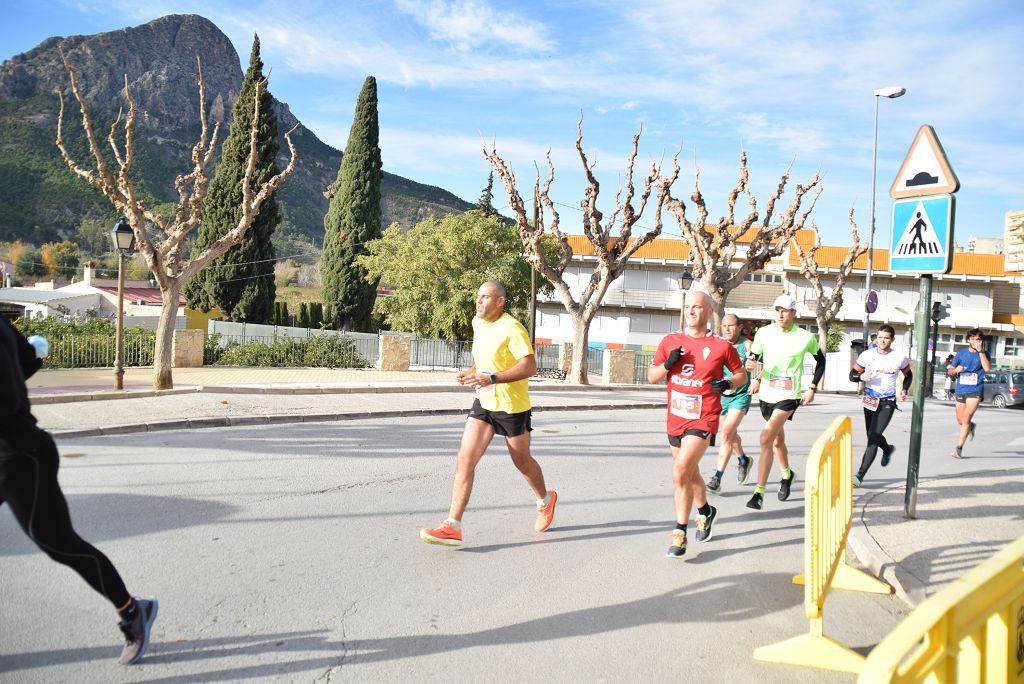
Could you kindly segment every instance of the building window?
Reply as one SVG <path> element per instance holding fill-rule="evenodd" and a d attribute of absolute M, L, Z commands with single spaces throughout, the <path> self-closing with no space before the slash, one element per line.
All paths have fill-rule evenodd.
<path fill-rule="evenodd" d="M 625 280 L 624 285 L 625 289 L 633 289 L 642 290 L 647 289 L 647 271 L 636 269 L 630 269 L 625 272 Z"/>
<path fill-rule="evenodd" d="M 629 331 L 634 332 L 645 333 L 650 332 L 651 314 L 643 313 L 638 313 L 634 314 L 630 314 Z"/>
<path fill-rule="evenodd" d="M 1003 355 L 1007 356 L 1024 357 L 1024 338 L 1013 338 L 1007 337 Z"/>
<path fill-rule="evenodd" d="M 667 315 L 658 315 L 656 314 L 651 316 L 651 332 L 656 333 L 664 334 L 675 331 L 678 327 L 677 318 Z"/>

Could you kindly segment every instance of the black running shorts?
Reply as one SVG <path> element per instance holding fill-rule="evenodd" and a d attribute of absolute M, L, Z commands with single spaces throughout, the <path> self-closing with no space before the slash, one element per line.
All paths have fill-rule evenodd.
<path fill-rule="evenodd" d="M 702 439 L 706 440 L 710 439 L 709 446 L 715 446 L 715 433 L 692 428 L 686 430 L 680 435 L 668 435 L 668 442 L 672 447 L 679 448 L 682 442 L 682 437 L 689 436 L 696 436 Z"/>
<path fill-rule="evenodd" d="M 956 403 L 966 403 L 968 399 L 972 399 L 972 398 L 981 400 L 983 396 L 983 392 L 981 390 L 963 393 L 956 393 L 954 396 Z"/>
<path fill-rule="evenodd" d="M 510 413 L 498 411 L 490 411 L 482 407 L 479 400 L 475 400 L 469 412 L 469 418 L 480 420 L 491 425 L 498 436 L 513 437 L 532 431 L 531 420 L 531 410 L 518 413 Z"/>
<path fill-rule="evenodd" d="M 760 401 L 760 408 L 762 415 L 765 420 L 769 420 L 776 409 L 792 412 L 787 420 L 792 420 L 794 414 L 799 405 L 798 401 L 794 399 L 789 399 L 774 403 L 768 403 L 764 401 Z"/>

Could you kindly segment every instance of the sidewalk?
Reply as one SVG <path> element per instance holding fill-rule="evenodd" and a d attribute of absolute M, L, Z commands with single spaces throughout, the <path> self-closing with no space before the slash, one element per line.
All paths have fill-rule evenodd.
<path fill-rule="evenodd" d="M 123 393 L 108 389 L 113 379 L 111 370 L 40 371 L 29 383 L 33 409 L 42 427 L 63 438 L 164 430 L 413 416 L 465 414 L 471 392 L 454 383 L 451 371 L 384 372 L 372 370 L 245 368 L 215 368 L 175 369 L 175 389 L 156 393 L 150 387 L 151 369 L 128 369 Z M 1024 438 L 1005 439 L 1005 434 L 1016 435 L 1020 411 L 984 410 L 994 442 L 971 449 L 988 457 L 951 463 L 936 444 L 942 440 L 930 430 L 922 447 L 922 459 L 934 459 L 920 481 L 915 520 L 904 518 L 904 482 L 899 472 L 872 470 L 878 478 L 856 493 L 850 549 L 863 565 L 892 585 L 901 601 L 914 606 L 1024 533 Z M 664 409 L 663 386 L 577 386 L 558 381 L 531 382 L 535 411 Z M 837 411 L 855 416 L 855 457 L 859 462 L 862 437 L 856 398 L 831 395 Z M 743 424 L 743 438 L 754 445 L 761 422 L 759 415 Z M 933 415 L 950 410 L 940 400 L 928 403 Z"/>

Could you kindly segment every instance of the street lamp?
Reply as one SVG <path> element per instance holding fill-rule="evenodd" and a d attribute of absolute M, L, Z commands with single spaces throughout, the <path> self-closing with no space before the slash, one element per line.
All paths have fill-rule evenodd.
<path fill-rule="evenodd" d="M 873 243 L 875 228 L 876 182 L 878 123 L 878 102 L 880 97 L 894 99 L 903 96 L 906 92 L 906 88 L 895 86 L 890 86 L 874 91 L 874 125 L 871 204 L 869 237 L 868 241 L 865 304 L 863 324 L 863 339 L 866 347 L 868 341 L 870 312 L 868 312 L 866 300 L 871 291 L 873 267 Z"/>
<path fill-rule="evenodd" d="M 112 242 L 115 250 L 118 254 L 118 285 L 116 331 L 115 387 L 118 391 L 123 389 L 123 380 L 124 370 L 123 365 L 124 357 L 123 340 L 124 336 L 123 319 L 124 273 L 124 265 L 126 254 L 133 250 L 135 236 L 132 228 L 125 218 L 122 216 L 111 232 Z"/>
<path fill-rule="evenodd" d="M 686 294 L 694 282 L 694 278 L 687 265 L 684 264 L 683 271 L 676 277 L 681 291 L 680 327 L 685 329 L 685 322 L 684 318 L 685 314 Z"/>

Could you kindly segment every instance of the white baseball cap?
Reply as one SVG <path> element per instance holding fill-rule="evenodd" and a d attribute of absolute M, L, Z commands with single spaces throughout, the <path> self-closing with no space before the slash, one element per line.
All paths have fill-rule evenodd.
<path fill-rule="evenodd" d="M 785 309 L 796 310 L 796 303 L 793 297 L 787 294 L 781 294 L 774 300 L 773 309 L 781 307 Z"/>

